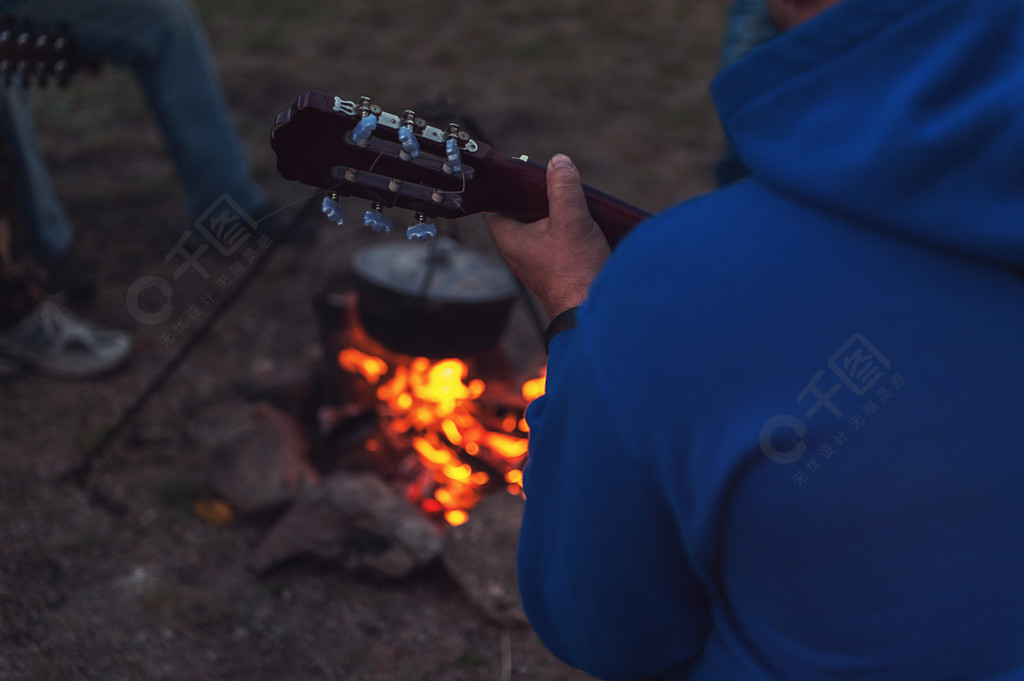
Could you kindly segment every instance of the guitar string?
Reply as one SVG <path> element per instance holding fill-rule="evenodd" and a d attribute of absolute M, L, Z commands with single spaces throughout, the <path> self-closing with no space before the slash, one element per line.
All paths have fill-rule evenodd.
<path fill-rule="evenodd" d="M 281 212 L 286 210 L 294 206 L 304 203 L 315 196 L 325 191 L 331 192 L 346 184 L 347 180 L 341 180 L 333 185 L 313 191 L 293 201 L 284 204 L 254 222 L 254 224 L 258 224 L 267 220 Z M 394 192 L 394 198 L 390 201 L 383 201 L 379 195 L 377 195 L 375 201 L 382 204 L 389 204 L 390 209 L 396 207 L 401 190 Z M 457 191 L 447 193 L 462 195 L 466 191 L 467 185 L 467 179 L 464 169 L 460 174 L 462 182 L 462 187 Z M 367 171 L 372 173 L 378 161 L 383 158 L 386 152 L 386 148 L 380 152 Z"/>
<path fill-rule="evenodd" d="M 467 186 L 467 177 L 463 168 L 459 173 L 461 178 L 462 185 L 458 191 L 448 192 L 445 193 L 461 195 L 466 192 Z M 375 165 L 386 155 L 388 147 L 384 147 L 368 168 L 367 172 L 373 173 Z M 397 204 L 398 198 L 401 192 L 401 187 L 398 192 L 394 192 L 394 202 L 389 206 L 393 209 Z M 400 146 L 390 141 L 389 144 L 393 147 Z M 385 203 L 381 201 L 380 203 Z"/>
<path fill-rule="evenodd" d="M 272 217 L 277 214 L 290 208 L 296 205 L 304 203 L 315 196 L 325 191 L 330 192 L 344 184 L 344 180 L 332 186 L 311 192 L 296 200 L 286 203 L 260 218 L 253 224 L 258 224 Z"/>

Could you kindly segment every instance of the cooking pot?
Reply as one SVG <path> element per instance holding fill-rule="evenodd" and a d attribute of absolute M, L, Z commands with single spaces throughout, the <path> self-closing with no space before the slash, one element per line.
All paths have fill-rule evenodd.
<path fill-rule="evenodd" d="M 352 265 L 358 297 L 357 308 L 359 318 L 369 334 L 382 344 L 398 352 L 435 358 L 481 354 L 497 345 L 506 327 L 519 290 L 515 279 L 503 263 L 467 248 L 450 239 L 443 237 L 426 243 L 404 242 L 380 244 L 362 249 L 353 256 Z"/>

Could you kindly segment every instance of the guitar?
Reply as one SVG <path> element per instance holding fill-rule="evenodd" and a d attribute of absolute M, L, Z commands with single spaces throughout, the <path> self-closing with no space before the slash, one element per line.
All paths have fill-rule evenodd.
<path fill-rule="evenodd" d="M 59 24 L 56 34 L 35 31 L 28 21 L 12 16 L 4 16 L 0 21 L 0 83 L 6 87 L 15 84 L 24 88 L 34 84 L 40 87 L 46 87 L 52 78 L 59 87 L 65 87 L 77 69 L 79 61 L 75 44 L 69 36 L 67 24 Z"/>
<path fill-rule="evenodd" d="M 406 233 L 411 240 L 423 240 L 437 234 L 427 218 L 458 218 L 481 212 L 494 212 L 522 222 L 532 222 L 548 216 L 545 168 L 525 159 L 505 156 L 452 123 L 442 128 L 433 126 L 408 109 L 400 116 L 385 112 L 366 97 L 354 102 L 309 90 L 276 116 L 270 143 L 278 158 L 277 168 L 283 177 L 325 189 L 337 196 L 355 196 L 371 200 L 373 208 L 364 215 L 364 223 L 378 231 L 390 231 L 390 221 L 382 215 L 385 207 L 398 206 L 416 211 L 418 221 Z M 612 246 L 649 214 L 585 185 L 584 190 L 590 212 Z M 336 196 L 327 196 L 322 207 L 328 218 L 341 225 L 343 218 Z"/>

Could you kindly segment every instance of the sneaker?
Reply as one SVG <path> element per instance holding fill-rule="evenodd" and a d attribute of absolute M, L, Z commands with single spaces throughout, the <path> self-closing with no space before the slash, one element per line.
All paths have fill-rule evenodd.
<path fill-rule="evenodd" d="M 130 337 L 123 332 L 104 328 L 82 320 L 51 300 L 47 299 L 36 306 L 30 314 L 16 325 L 0 330 L 0 366 L 10 366 L 12 362 L 55 376 L 67 378 L 90 378 L 109 372 L 123 364 L 131 352 L 132 344 Z"/>

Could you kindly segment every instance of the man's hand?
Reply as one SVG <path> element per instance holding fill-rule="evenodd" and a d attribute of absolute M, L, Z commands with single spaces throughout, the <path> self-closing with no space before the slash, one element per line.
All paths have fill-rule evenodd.
<path fill-rule="evenodd" d="M 494 214 L 487 214 L 488 227 L 502 255 L 511 269 L 541 301 L 550 320 L 563 311 L 582 304 L 591 284 L 611 253 L 608 242 L 591 216 L 587 207 L 578 170 L 567 156 L 555 155 L 547 167 L 547 188 L 549 203 L 549 217 L 530 224 L 525 224 Z"/>

